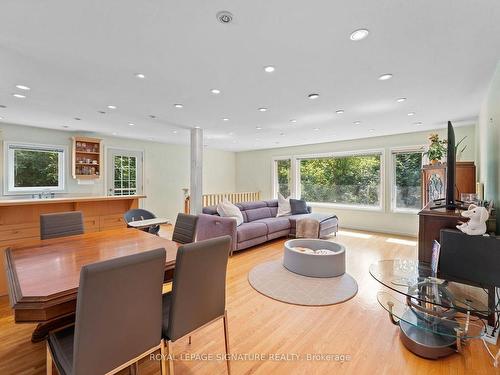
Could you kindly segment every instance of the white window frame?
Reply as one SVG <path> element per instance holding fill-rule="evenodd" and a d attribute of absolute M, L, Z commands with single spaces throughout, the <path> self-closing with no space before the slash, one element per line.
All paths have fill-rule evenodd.
<path fill-rule="evenodd" d="M 399 153 L 421 152 L 422 154 L 427 151 L 426 145 L 414 145 L 410 146 L 395 147 L 390 149 L 390 164 L 389 179 L 390 187 L 389 185 L 390 193 L 390 208 L 391 212 L 395 213 L 414 214 L 418 213 L 422 209 L 402 208 L 397 208 L 395 200 L 396 200 L 396 177 L 395 172 L 396 166 L 395 159 L 395 155 Z M 422 155 L 422 165 L 424 164 L 426 156 Z"/>
<path fill-rule="evenodd" d="M 296 197 L 295 191 L 296 193 L 296 185 L 295 181 L 296 171 L 295 164 L 296 162 L 293 156 L 280 156 L 278 157 L 273 157 L 271 162 L 272 162 L 271 170 L 272 176 L 271 175 L 272 187 L 272 198 L 277 199 L 278 190 L 277 167 L 277 161 L 286 160 L 290 160 L 291 163 L 290 168 L 290 197 Z M 287 198 L 289 197 L 284 197 Z"/>
<path fill-rule="evenodd" d="M 31 193 L 48 191 L 53 192 L 64 192 L 67 173 L 66 168 L 67 146 L 61 145 L 40 144 L 20 142 L 4 141 L 4 195 L 28 194 Z M 15 150 L 20 148 L 24 148 L 30 150 L 49 150 L 58 152 L 58 168 L 59 172 L 58 179 L 58 186 L 36 187 L 14 187 L 14 154 Z"/>
<path fill-rule="evenodd" d="M 281 160 L 291 159 L 291 176 L 292 180 L 291 191 L 291 196 L 297 198 L 301 196 L 300 175 L 300 160 L 315 158 L 340 157 L 370 155 L 376 154 L 380 155 L 380 183 L 379 206 L 370 206 L 354 205 L 329 202 L 307 202 L 311 207 L 321 207 L 368 211 L 375 211 L 379 212 L 384 211 L 385 203 L 385 149 L 379 148 L 377 149 L 358 150 L 335 152 L 307 154 L 293 155 L 276 157 L 272 158 L 272 186 L 273 196 L 277 197 L 276 161 Z"/>

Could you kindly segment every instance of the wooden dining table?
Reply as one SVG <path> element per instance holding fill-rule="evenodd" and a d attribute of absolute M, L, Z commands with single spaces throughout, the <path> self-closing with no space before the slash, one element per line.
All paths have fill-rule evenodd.
<path fill-rule="evenodd" d="M 42 240 L 31 246 L 7 249 L 5 253 L 10 302 L 13 309 L 16 323 L 39 323 L 32 335 L 32 342 L 42 341 L 50 330 L 74 322 L 81 267 L 85 265 L 138 253 L 159 248 L 165 248 L 166 252 L 165 270 L 167 275 L 173 275 L 178 244 L 168 239 L 131 228 L 117 229 L 83 234 L 47 240 Z"/>

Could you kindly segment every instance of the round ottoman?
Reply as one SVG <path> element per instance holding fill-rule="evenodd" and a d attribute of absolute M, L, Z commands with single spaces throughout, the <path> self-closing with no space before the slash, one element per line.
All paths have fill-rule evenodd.
<path fill-rule="evenodd" d="M 285 242 L 284 249 L 283 265 L 290 271 L 304 276 L 315 277 L 334 277 L 343 275 L 345 272 L 345 247 L 336 243 L 319 239 L 294 239 Z M 308 253 L 293 249 L 297 247 L 304 248 L 308 248 L 312 250 L 318 250 L 322 249 L 329 250 L 333 253 L 320 254 Z"/>

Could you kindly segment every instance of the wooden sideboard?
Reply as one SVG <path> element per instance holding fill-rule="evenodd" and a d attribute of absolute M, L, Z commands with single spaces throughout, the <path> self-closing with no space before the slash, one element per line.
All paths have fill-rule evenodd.
<path fill-rule="evenodd" d="M 425 165 L 422 169 L 422 198 L 424 208 L 431 200 L 435 199 L 444 198 L 446 191 L 446 173 L 447 163 L 439 163 L 441 164 L 429 165 Z M 476 168 L 473 162 L 464 162 L 457 162 L 456 167 L 455 186 L 456 184 L 455 199 L 460 199 L 460 193 L 476 193 Z"/>
<path fill-rule="evenodd" d="M 86 233 L 125 227 L 126 225 L 123 219 L 123 214 L 130 209 L 138 207 L 139 199 L 146 197 L 142 195 L 134 196 L 96 196 L 43 199 L 8 199 L 0 200 L 0 295 L 7 295 L 7 284 L 5 272 L 5 258 L 4 253 L 6 248 L 11 247 L 27 246 L 36 243 L 40 240 L 40 227 L 39 220 L 40 214 L 71 211 L 82 211 L 84 219 L 84 228 Z"/>

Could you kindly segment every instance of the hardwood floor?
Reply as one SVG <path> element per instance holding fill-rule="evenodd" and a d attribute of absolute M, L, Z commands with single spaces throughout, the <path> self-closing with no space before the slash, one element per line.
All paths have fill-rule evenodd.
<path fill-rule="evenodd" d="M 252 267 L 264 261 L 281 258 L 282 254 L 283 238 L 236 254 L 229 260 L 227 291 L 227 303 L 231 352 L 241 358 L 232 361 L 232 374 L 238 374 L 361 374 L 500 374 L 500 369 L 495 369 L 481 341 L 473 340 L 465 349 L 464 355 L 455 354 L 437 361 L 422 359 L 407 351 L 398 338 L 398 330 L 389 320 L 387 314 L 378 304 L 375 293 L 382 288 L 368 273 L 369 264 L 379 259 L 402 258 L 416 258 L 415 238 L 411 238 L 356 231 L 342 231 L 335 240 L 347 246 L 347 271 L 358 281 L 359 291 L 354 298 L 342 304 L 323 307 L 309 307 L 286 304 L 273 300 L 258 293 L 248 284 L 247 275 Z M 0 297 L 0 374 L 41 374 L 45 372 L 45 343 L 32 344 L 29 339 L 34 326 L 29 324 L 14 324 L 7 297 Z M 216 355 L 224 352 L 223 328 L 222 321 L 193 335 L 191 345 L 184 339 L 173 344 L 175 356 L 183 356 L 183 360 L 175 361 L 175 374 L 225 374 L 225 363 L 221 360 L 200 360 L 201 356 Z M 140 363 L 139 374 L 159 374 L 159 362 L 147 359 Z M 349 356 L 347 361 L 305 360 L 306 355 L 320 355 L 335 354 Z M 264 356 L 275 355 L 274 360 L 258 360 L 256 356 Z M 168 231 L 162 231 L 162 235 L 169 235 Z M 301 360 L 293 360 L 296 354 Z"/>

